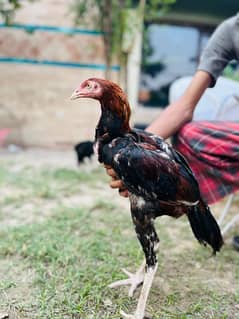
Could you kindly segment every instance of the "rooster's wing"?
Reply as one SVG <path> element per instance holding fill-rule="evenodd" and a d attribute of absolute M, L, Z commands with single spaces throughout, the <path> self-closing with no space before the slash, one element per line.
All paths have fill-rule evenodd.
<path fill-rule="evenodd" d="M 103 161 L 107 164 L 111 165 L 130 192 L 147 200 L 158 200 L 175 202 L 179 201 L 196 202 L 200 197 L 198 185 L 188 165 L 182 156 L 173 149 L 166 143 L 160 146 L 152 140 L 150 144 L 150 138 L 137 140 L 128 136 L 113 140 L 110 144 L 104 146 L 103 151 Z"/>

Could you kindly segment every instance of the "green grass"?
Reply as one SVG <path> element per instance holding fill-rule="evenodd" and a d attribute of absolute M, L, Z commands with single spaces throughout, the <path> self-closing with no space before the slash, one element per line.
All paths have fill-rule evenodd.
<path fill-rule="evenodd" d="M 119 311 L 133 312 L 137 302 L 138 291 L 133 299 L 129 299 L 125 288 L 111 290 L 106 286 L 113 281 L 124 277 L 120 269 L 124 267 L 132 271 L 139 265 L 143 256 L 135 235 L 129 214 L 107 189 L 107 178 L 102 169 L 96 169 L 91 172 L 64 168 L 58 169 L 42 167 L 37 168 L 24 166 L 16 171 L 13 162 L 0 162 L 0 184 L 3 191 L 0 203 L 0 215 L 2 222 L 0 230 L 0 312 L 10 312 L 11 318 L 92 319 L 120 319 Z M 159 269 L 152 288 L 147 307 L 147 312 L 154 319 L 239 319 L 239 255 L 228 244 L 216 258 L 210 257 L 211 251 L 198 245 L 192 235 L 186 219 L 175 220 L 164 217 L 157 220 L 157 228 L 161 242 L 159 254 Z M 87 205 L 76 205 L 71 199 L 77 196 L 81 197 L 92 194 L 92 201 Z M 38 220 L 39 215 L 46 207 L 50 212 Z M 9 221 L 12 217 L 17 221 L 13 226 Z M 28 211 L 23 209 L 29 202 L 31 205 Z M 29 215 L 35 216 L 35 219 L 28 221 Z"/>
<path fill-rule="evenodd" d="M 228 65 L 224 71 L 223 74 L 224 76 L 229 78 L 235 81 L 239 81 L 239 73 L 238 71 L 234 71 L 230 65 Z"/>

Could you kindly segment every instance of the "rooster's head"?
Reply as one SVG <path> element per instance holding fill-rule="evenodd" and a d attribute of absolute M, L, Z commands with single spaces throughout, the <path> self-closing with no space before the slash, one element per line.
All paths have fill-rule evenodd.
<path fill-rule="evenodd" d="M 105 86 L 108 81 L 101 79 L 94 78 L 90 78 L 90 79 L 83 81 L 79 86 L 73 93 L 71 97 L 72 101 L 73 100 L 80 98 L 90 98 L 95 99 L 100 101 L 103 97 L 105 89 L 106 86 Z"/>
<path fill-rule="evenodd" d="M 76 90 L 72 93 L 71 99 L 74 100 L 80 98 L 90 98 L 98 100 L 101 104 L 102 112 L 110 113 L 114 115 L 113 117 L 114 119 L 116 115 L 120 119 L 125 130 L 129 130 L 129 125 L 130 113 L 131 113 L 128 101 L 126 96 L 122 89 L 116 84 L 110 81 L 103 79 L 95 78 L 91 78 L 82 82 Z"/>

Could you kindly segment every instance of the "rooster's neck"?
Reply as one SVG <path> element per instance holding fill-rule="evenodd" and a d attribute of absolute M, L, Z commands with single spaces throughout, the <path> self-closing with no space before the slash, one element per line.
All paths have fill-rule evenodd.
<path fill-rule="evenodd" d="M 107 102 L 107 106 L 102 100 L 101 105 L 101 116 L 96 129 L 96 140 L 101 139 L 107 139 L 107 141 L 111 140 L 116 137 L 121 136 L 131 131 L 129 124 L 130 110 L 129 105 L 121 105 L 117 106 L 118 101 L 111 100 Z"/>

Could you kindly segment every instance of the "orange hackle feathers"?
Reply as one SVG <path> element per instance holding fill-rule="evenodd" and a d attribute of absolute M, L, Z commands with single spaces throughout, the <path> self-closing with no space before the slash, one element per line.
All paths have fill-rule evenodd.
<path fill-rule="evenodd" d="M 102 105 L 107 107 L 109 109 L 115 113 L 122 119 L 124 124 L 123 124 L 125 131 L 129 132 L 130 130 L 129 119 L 130 121 L 131 111 L 130 106 L 126 95 L 122 89 L 116 84 L 110 81 L 103 79 L 95 78 L 91 78 L 88 80 L 95 81 L 101 84 L 103 91 L 103 93 L 101 99 Z"/>

